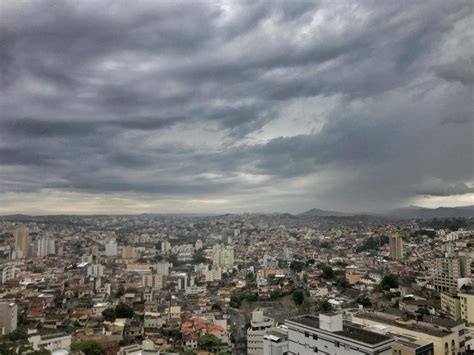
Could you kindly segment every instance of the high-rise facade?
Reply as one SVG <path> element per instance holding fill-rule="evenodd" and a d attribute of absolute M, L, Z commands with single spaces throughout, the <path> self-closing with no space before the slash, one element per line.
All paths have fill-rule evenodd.
<path fill-rule="evenodd" d="M 15 250 L 17 251 L 17 255 L 21 253 L 21 257 L 25 258 L 29 256 L 30 239 L 29 234 L 28 228 L 22 225 L 17 228 L 15 232 Z"/>
<path fill-rule="evenodd" d="M 401 237 L 397 234 L 395 235 L 390 236 L 389 241 L 390 257 L 393 259 L 398 260 L 403 258 L 403 242 Z"/>
<path fill-rule="evenodd" d="M 247 354 L 252 355 L 264 355 L 264 337 L 267 331 L 275 325 L 273 319 L 268 317 L 264 316 L 263 310 L 256 309 L 252 313 L 252 320 L 251 318 L 250 326 L 247 330 Z"/>
<path fill-rule="evenodd" d="M 230 268 L 234 266 L 234 249 L 229 247 L 225 248 L 221 246 L 214 247 L 213 263 L 214 267 L 219 268 Z"/>
<path fill-rule="evenodd" d="M 17 329 L 17 319 L 18 309 L 17 305 L 13 302 L 2 301 L 0 304 L 0 334 L 5 335 L 3 334 L 8 334 Z"/>
<path fill-rule="evenodd" d="M 47 236 L 43 236 L 36 240 L 36 256 L 41 257 L 43 257 L 49 255 L 53 255 L 56 253 L 55 248 L 55 239 L 52 238 Z"/>

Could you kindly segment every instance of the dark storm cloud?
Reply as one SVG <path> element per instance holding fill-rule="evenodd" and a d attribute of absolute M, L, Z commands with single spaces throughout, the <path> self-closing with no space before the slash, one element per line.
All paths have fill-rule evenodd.
<path fill-rule="evenodd" d="M 472 5 L 469 1 L 449 2 L 259 2 L 164 2 L 47 1 L 2 3 L 0 7 L 0 177 L 0 192 L 68 191 L 94 193 L 128 193 L 160 197 L 187 196 L 234 197 L 250 193 L 265 201 L 267 188 L 284 189 L 298 181 L 304 192 L 288 187 L 284 208 L 297 211 L 301 205 L 324 204 L 333 208 L 377 208 L 391 204 L 402 204 L 419 195 L 447 196 L 473 193 L 467 183 L 472 180 L 472 109 L 473 53 L 466 41 L 472 40 Z M 307 119 L 302 112 L 311 99 L 319 100 L 313 108 L 320 124 L 305 131 L 297 130 Z"/>

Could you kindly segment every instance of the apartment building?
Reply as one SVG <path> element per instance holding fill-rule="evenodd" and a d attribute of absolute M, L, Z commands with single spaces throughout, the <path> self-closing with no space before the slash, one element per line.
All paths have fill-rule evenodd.
<path fill-rule="evenodd" d="M 374 354 L 381 355 L 391 355 L 394 340 L 387 336 L 366 330 L 359 326 L 347 321 L 343 321 L 342 314 L 321 314 L 318 316 L 306 315 L 297 317 L 286 321 L 285 324 L 288 328 L 288 332 L 289 354 L 307 354 L 318 353 L 336 355 L 365 355 Z"/>
<path fill-rule="evenodd" d="M 420 319 L 411 319 L 407 318 L 405 313 L 395 310 L 388 312 L 358 312 L 352 316 L 352 322 L 359 324 L 366 327 L 377 327 L 399 336 L 411 336 L 421 340 L 433 343 L 434 354 L 463 354 L 465 351 L 465 326 L 463 322 L 429 316 L 424 316 Z"/>
<path fill-rule="evenodd" d="M 267 331 L 275 325 L 274 321 L 272 318 L 264 316 L 263 310 L 257 309 L 252 312 L 252 317 L 250 326 L 247 330 L 247 353 L 250 355 L 263 355 L 264 347 L 264 337 Z"/>

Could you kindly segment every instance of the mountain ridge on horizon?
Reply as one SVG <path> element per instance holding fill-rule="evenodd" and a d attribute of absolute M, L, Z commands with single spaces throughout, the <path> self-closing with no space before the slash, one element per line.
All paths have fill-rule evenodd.
<path fill-rule="evenodd" d="M 435 208 L 429 208 L 412 205 L 383 211 L 379 213 L 373 212 L 345 212 L 315 208 L 310 209 L 301 213 L 290 213 L 286 212 L 276 213 L 268 213 L 256 212 L 249 214 L 280 215 L 286 214 L 297 217 L 342 217 L 369 216 L 402 219 L 437 218 L 474 217 L 474 205 L 447 207 L 442 206 Z M 77 214 L 46 214 L 42 215 L 26 214 L 17 213 L 17 214 L 0 215 L 0 219 L 17 218 L 48 217 L 88 217 L 111 216 L 158 216 L 181 217 L 205 217 L 229 215 L 242 215 L 250 212 L 243 213 L 224 213 L 220 214 L 214 213 L 132 213 L 110 214 L 89 214 L 85 215 Z"/>

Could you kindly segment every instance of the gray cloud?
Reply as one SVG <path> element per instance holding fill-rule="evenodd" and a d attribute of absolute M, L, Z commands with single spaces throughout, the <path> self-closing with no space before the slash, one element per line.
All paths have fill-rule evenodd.
<path fill-rule="evenodd" d="M 0 199 L 10 193 L 27 194 L 41 206 L 41 194 L 73 193 L 163 199 L 228 201 L 219 207 L 228 210 L 299 210 L 315 206 L 336 209 L 376 209 L 409 203 L 423 195 L 451 197 L 472 193 L 473 168 L 472 49 L 462 43 L 472 37 L 472 4 L 466 2 L 358 3 L 264 1 L 243 3 L 198 2 L 194 3 L 139 2 L 127 7 L 109 1 L 7 2 L 0 6 Z M 309 101 L 315 99 L 318 105 L 307 107 Z"/>

